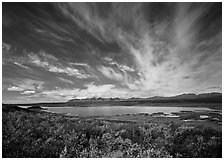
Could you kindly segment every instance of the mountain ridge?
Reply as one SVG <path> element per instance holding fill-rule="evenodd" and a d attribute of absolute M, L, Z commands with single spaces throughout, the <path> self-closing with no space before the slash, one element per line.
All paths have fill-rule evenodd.
<path fill-rule="evenodd" d="M 214 102 L 214 98 L 218 98 L 217 99 L 220 103 L 222 99 L 222 93 L 216 92 L 212 92 L 210 93 L 203 93 L 199 94 L 189 93 L 186 94 L 186 93 L 174 96 L 169 97 L 157 96 L 146 98 L 140 98 L 134 97 L 126 99 L 122 98 L 104 98 L 100 97 L 96 98 L 96 97 L 81 99 L 72 99 L 67 101 L 66 103 L 76 102 L 87 101 L 143 101 L 141 100 L 157 101 L 162 100 L 160 101 L 169 100 L 192 100 L 207 99 L 207 101 L 213 99 Z"/>
<path fill-rule="evenodd" d="M 192 106 L 196 107 L 200 106 L 212 108 L 221 109 L 222 107 L 222 93 L 206 93 L 204 94 L 197 94 L 199 95 L 193 94 L 184 94 L 171 97 L 157 97 L 159 96 L 147 98 L 135 98 L 123 99 L 117 98 L 119 99 L 107 98 L 103 99 L 103 98 L 98 99 L 94 98 L 94 100 L 90 99 L 81 99 L 83 100 L 73 99 L 66 102 L 66 106 L 82 107 L 101 106 L 168 106 L 187 107 L 192 107 Z"/>
<path fill-rule="evenodd" d="M 74 106 L 95 106 L 112 105 L 110 106 L 119 105 L 129 106 L 134 105 L 150 105 L 161 104 L 163 105 L 167 103 L 173 103 L 181 105 L 181 104 L 188 103 L 196 104 L 197 103 L 204 103 L 209 104 L 214 103 L 221 104 L 222 102 L 222 93 L 216 92 L 212 92 L 210 93 L 195 94 L 193 93 L 187 93 L 169 97 L 156 96 L 147 98 L 140 98 L 134 97 L 126 99 L 118 98 L 105 98 L 99 97 L 97 98 L 95 97 L 83 99 L 71 99 L 66 102 L 44 102 L 34 103 L 14 104 L 7 104 L 10 105 L 18 105 L 25 106 L 36 105 L 52 107 Z M 5 105 L 7 105 L 6 102 Z"/>

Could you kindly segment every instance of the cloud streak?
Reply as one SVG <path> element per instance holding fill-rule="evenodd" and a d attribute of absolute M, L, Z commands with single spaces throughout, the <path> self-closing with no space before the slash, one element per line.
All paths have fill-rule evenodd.
<path fill-rule="evenodd" d="M 26 95 L 33 94 L 36 92 L 32 90 L 28 90 L 21 93 L 22 94 Z"/>
<path fill-rule="evenodd" d="M 66 74 L 70 76 L 75 76 L 82 79 L 83 78 L 88 78 L 91 76 L 89 75 L 83 71 L 82 72 L 79 70 L 75 68 L 67 66 L 64 66 L 58 62 L 57 58 L 54 57 L 54 56 L 46 54 L 45 52 L 41 51 L 39 56 L 36 54 L 32 53 L 28 54 L 28 55 L 30 62 L 38 66 L 38 67 L 42 67 L 48 71 L 51 72 L 57 73 L 61 73 Z"/>

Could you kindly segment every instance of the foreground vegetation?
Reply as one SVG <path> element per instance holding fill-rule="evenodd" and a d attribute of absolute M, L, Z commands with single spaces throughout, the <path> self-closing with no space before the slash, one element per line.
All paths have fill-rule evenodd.
<path fill-rule="evenodd" d="M 103 157 L 185 157 L 221 157 L 222 143 L 221 130 L 217 130 L 207 127 L 195 125 L 187 125 L 186 123 L 162 122 L 141 122 L 141 123 L 126 121 L 108 121 L 94 117 L 79 117 L 43 112 L 13 109 L 15 110 L 3 110 L 2 121 L 2 151 L 3 157 L 40 157 L 38 158 L 45 157 L 92 157 L 96 158 Z"/>

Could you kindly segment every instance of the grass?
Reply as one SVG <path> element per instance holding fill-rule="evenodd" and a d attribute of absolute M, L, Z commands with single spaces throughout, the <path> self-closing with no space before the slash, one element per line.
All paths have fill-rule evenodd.
<path fill-rule="evenodd" d="M 192 158 L 197 157 L 203 158 L 214 157 L 221 157 L 222 153 L 222 145 L 221 126 L 217 124 L 213 121 L 188 123 L 183 122 L 181 118 L 188 115 L 183 115 L 191 113 L 181 113 L 180 118 L 156 118 L 149 115 L 132 115 L 110 116 L 87 117 L 69 116 L 53 113 L 24 110 L 22 110 L 15 107 L 10 109 L 3 108 L 2 119 L 2 152 L 3 158 L 31 158 L 56 158 L 54 157 L 77 158 L 86 157 L 86 158 L 115 157 L 130 158 L 145 157 L 188 157 Z M 212 117 L 216 116 L 213 112 Z"/>

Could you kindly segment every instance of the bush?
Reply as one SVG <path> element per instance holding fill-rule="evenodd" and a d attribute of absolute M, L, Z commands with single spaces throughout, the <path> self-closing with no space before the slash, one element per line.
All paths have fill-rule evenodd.
<path fill-rule="evenodd" d="M 222 143 L 221 133 L 212 129 L 208 129 L 201 127 L 189 127 L 184 125 L 178 126 L 171 123 L 165 123 L 131 124 L 118 122 L 111 122 L 95 120 L 78 119 L 72 119 L 65 116 L 45 113 L 18 111 L 14 111 L 12 112 L 3 112 L 2 129 L 2 140 L 3 157 L 10 157 L 14 158 L 18 157 L 22 158 L 37 157 L 41 158 L 42 157 L 76 157 L 74 158 L 88 157 L 92 158 L 109 157 L 137 158 L 144 157 L 202 157 L 221 157 Z"/>

